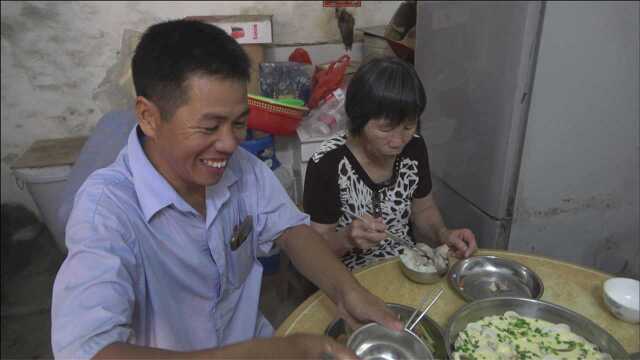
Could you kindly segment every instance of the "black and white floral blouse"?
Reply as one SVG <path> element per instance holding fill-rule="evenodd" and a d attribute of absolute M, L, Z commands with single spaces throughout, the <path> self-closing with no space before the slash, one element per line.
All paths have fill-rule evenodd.
<path fill-rule="evenodd" d="M 374 183 L 369 177 L 346 145 L 346 132 L 342 132 L 325 141 L 317 152 L 312 155 L 306 171 L 303 203 L 305 212 L 309 213 L 313 222 L 324 224 L 337 224 L 338 230 L 349 225 L 353 219 L 345 210 L 360 215 L 365 213 L 381 215 L 390 232 L 400 237 L 411 239 L 410 222 L 412 199 L 426 197 L 430 192 L 432 186 L 426 144 L 421 136 L 415 135 L 396 159 L 392 177 L 384 183 Z M 363 251 L 350 251 L 342 257 L 343 263 L 352 271 L 375 261 L 399 255 L 402 251 L 402 244 L 387 238 L 377 246 Z"/>

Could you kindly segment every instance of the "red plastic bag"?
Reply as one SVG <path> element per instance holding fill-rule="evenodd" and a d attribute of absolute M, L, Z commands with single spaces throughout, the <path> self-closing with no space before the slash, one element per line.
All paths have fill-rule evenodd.
<path fill-rule="evenodd" d="M 310 57 L 307 51 L 301 48 L 296 48 L 290 55 L 288 59 L 288 61 L 293 62 L 295 62 L 307 64 L 312 64 L 311 58 Z"/>
<path fill-rule="evenodd" d="M 327 96 L 342 85 L 346 71 L 351 59 L 348 55 L 344 55 L 337 60 L 331 63 L 327 69 L 323 69 L 316 67 L 312 82 L 312 92 L 306 106 L 311 109 L 314 108 Z"/>

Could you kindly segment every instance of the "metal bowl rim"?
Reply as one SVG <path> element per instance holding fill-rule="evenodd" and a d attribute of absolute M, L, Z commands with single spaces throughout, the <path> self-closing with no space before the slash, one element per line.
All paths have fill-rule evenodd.
<path fill-rule="evenodd" d="M 538 305 L 548 306 L 567 313 L 582 320 L 585 320 L 589 325 L 598 329 L 611 338 L 612 342 L 616 345 L 620 347 L 627 356 L 627 358 L 630 357 L 628 353 L 618 340 L 596 323 L 584 316 L 574 311 L 562 306 L 542 300 L 518 297 L 492 297 L 471 302 L 464 305 L 460 308 L 452 315 L 449 318 L 447 326 L 444 335 L 444 341 L 447 354 L 450 359 L 452 354 L 450 339 L 451 328 L 453 324 L 460 316 L 464 312 L 471 307 L 476 307 L 485 302 L 491 302 L 509 300 L 528 302 Z M 591 342 L 588 338 L 587 340 Z"/>
<path fill-rule="evenodd" d="M 436 321 L 430 318 L 427 313 L 423 319 L 427 319 L 428 322 L 435 327 L 444 340 L 444 330 Z M 338 318 L 331 321 L 324 331 L 324 336 L 330 336 L 329 331 L 334 326 L 340 321 L 345 321 L 341 318 Z M 396 306 L 401 308 L 405 308 L 408 310 L 414 311 L 415 309 L 408 305 L 396 303 L 385 303 L 385 306 L 388 305 Z"/>
<path fill-rule="evenodd" d="M 346 346 L 351 349 L 351 341 L 355 335 L 359 332 L 361 332 L 373 326 L 383 326 L 379 324 L 374 322 L 373 323 L 369 323 L 362 326 L 354 331 L 349 337 L 347 341 Z M 431 355 L 431 358 L 434 359 L 434 355 L 431 351 L 427 345 L 418 335 L 411 331 L 405 330 L 403 328 L 403 332 L 405 332 L 409 334 L 421 344 L 427 353 L 427 354 Z"/>
<path fill-rule="evenodd" d="M 468 303 L 475 301 L 484 300 L 482 299 L 474 299 L 467 295 L 458 287 L 453 278 L 455 274 L 459 274 L 460 268 L 465 264 L 477 259 L 484 258 L 484 259 L 504 261 L 511 263 L 523 268 L 530 273 L 540 286 L 540 293 L 531 299 L 539 300 L 544 293 L 544 284 L 540 276 L 530 268 L 525 265 L 513 260 L 502 257 L 491 255 L 479 255 L 460 260 L 451 266 L 448 272 L 447 277 L 448 282 L 453 289 Z"/>

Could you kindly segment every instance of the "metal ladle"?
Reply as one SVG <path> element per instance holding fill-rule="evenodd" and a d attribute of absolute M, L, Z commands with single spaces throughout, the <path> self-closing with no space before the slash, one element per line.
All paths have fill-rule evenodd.
<path fill-rule="evenodd" d="M 404 329 L 406 331 L 413 333 L 413 329 L 420 321 L 428 311 L 432 307 L 442 294 L 444 290 L 440 288 L 433 299 L 420 314 L 414 322 L 413 320 L 421 309 L 425 306 L 429 297 L 429 294 L 427 294 L 421 303 L 419 307 L 415 309 L 411 316 L 405 324 Z"/>

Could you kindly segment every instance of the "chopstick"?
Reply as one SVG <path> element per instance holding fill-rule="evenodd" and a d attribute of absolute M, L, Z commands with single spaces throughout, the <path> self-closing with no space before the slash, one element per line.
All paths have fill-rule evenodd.
<path fill-rule="evenodd" d="M 432 306 L 439 298 L 442 294 L 444 290 L 443 288 L 440 288 L 435 296 L 431 302 L 421 313 L 415 321 L 413 320 L 421 309 L 423 309 L 428 299 L 430 294 L 427 294 L 421 303 L 418 308 L 416 308 L 409 319 L 406 323 L 404 329 L 411 332 L 413 329 L 420 321 Z"/>
<path fill-rule="evenodd" d="M 385 229 L 385 234 L 390 238 L 395 241 L 403 243 L 406 246 L 413 248 L 416 246 L 409 241 L 403 238 L 401 238 Z M 366 220 L 360 216 L 356 214 L 355 214 L 349 210 L 344 210 L 344 212 L 353 218 L 359 219 L 360 220 L 364 222 L 368 225 L 371 226 L 371 224 Z"/>

